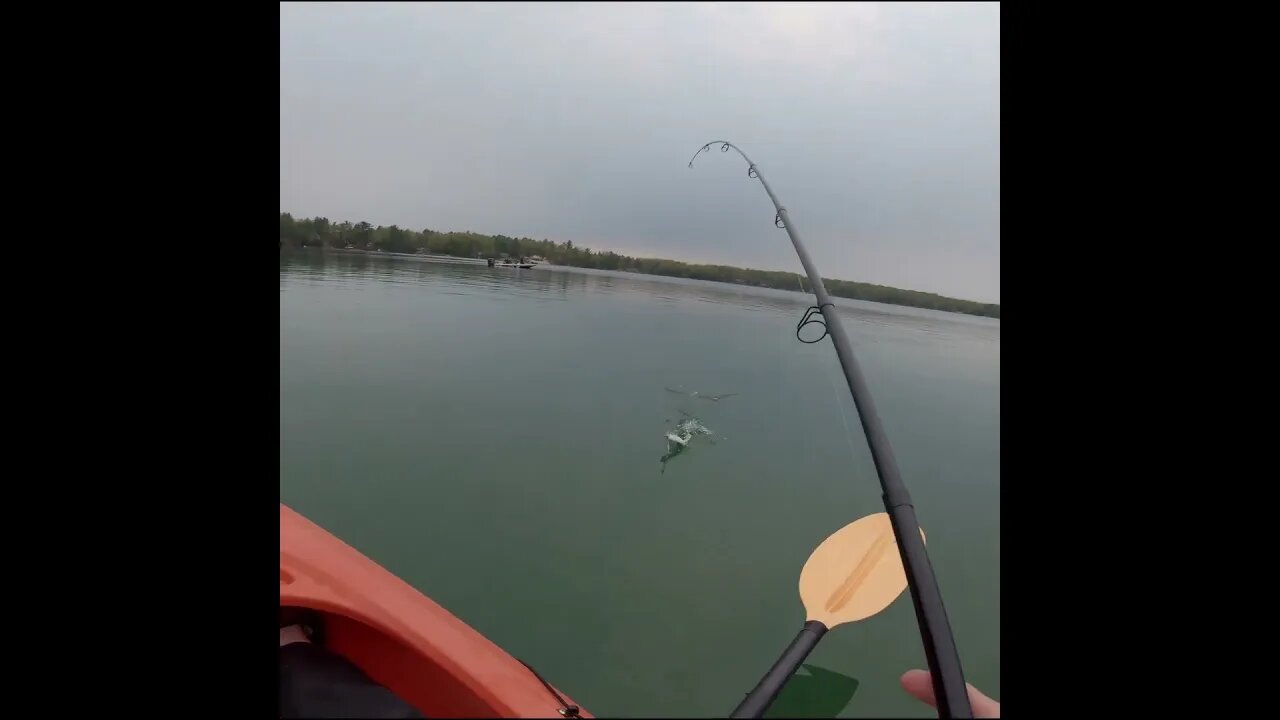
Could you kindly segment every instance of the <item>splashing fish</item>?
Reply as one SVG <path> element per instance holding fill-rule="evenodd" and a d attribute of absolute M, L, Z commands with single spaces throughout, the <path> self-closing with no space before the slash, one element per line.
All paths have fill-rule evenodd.
<path fill-rule="evenodd" d="M 703 395 L 698 391 L 688 392 L 683 390 L 664 387 L 668 392 L 685 395 L 693 398 L 717 402 L 723 399 L 737 395 L 739 393 L 729 393 L 718 395 Z"/>
<path fill-rule="evenodd" d="M 703 424 L 697 418 L 684 413 L 686 417 L 678 424 L 674 430 L 664 433 L 667 441 L 667 452 L 660 459 L 662 466 L 661 474 L 665 474 L 665 466 L 668 461 L 688 449 L 693 438 L 699 435 L 707 436 L 711 443 L 715 444 L 712 431 Z"/>

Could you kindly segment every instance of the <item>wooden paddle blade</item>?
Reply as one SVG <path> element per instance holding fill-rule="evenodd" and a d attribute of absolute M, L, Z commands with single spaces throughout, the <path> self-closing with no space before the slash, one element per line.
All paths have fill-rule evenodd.
<path fill-rule="evenodd" d="M 831 629 L 836 625 L 860 620 L 880 612 L 890 605 L 907 587 L 907 581 L 888 513 L 876 513 L 862 518 L 844 527 L 824 540 L 811 554 L 800 575 L 799 590 L 809 620 L 818 620 Z"/>

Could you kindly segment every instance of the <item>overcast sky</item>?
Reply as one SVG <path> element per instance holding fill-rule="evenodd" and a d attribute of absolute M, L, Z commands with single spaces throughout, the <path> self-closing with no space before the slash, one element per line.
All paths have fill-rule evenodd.
<path fill-rule="evenodd" d="M 784 231 L 773 228 L 774 211 L 758 182 L 747 179 L 745 162 L 733 153 L 702 154 L 689 170 L 686 162 L 706 141 L 728 139 L 750 154 L 781 199 L 824 276 L 889 285 L 984 301 L 999 302 L 999 5 L 994 3 L 570 4 L 547 3 L 399 4 L 281 3 L 281 211 L 333 220 L 546 238 L 629 254 L 803 272 Z"/>

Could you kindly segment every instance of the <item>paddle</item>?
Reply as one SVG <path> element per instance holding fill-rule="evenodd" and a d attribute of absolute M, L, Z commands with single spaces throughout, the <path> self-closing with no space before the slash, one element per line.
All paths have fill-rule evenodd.
<path fill-rule="evenodd" d="M 907 587 L 907 578 L 895 541 L 894 531 L 888 513 L 877 513 L 862 518 L 844 527 L 828 537 L 813 551 L 800 573 L 799 592 L 807 614 L 804 627 L 775 664 L 733 712 L 731 718 L 761 718 L 790 678 L 827 631 L 839 625 L 864 619 L 885 610 Z"/>

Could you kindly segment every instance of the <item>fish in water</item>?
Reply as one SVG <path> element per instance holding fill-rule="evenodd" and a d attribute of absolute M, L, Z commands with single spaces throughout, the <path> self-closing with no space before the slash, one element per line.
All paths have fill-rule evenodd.
<path fill-rule="evenodd" d="M 665 437 L 667 441 L 667 452 L 660 459 L 662 466 L 661 474 L 665 474 L 665 466 L 668 461 L 688 449 L 694 437 L 700 435 L 706 435 L 711 443 L 715 444 L 711 430 L 704 425 L 695 417 L 681 411 L 685 415 L 685 419 L 680 422 L 673 431 L 666 432 Z"/>
<path fill-rule="evenodd" d="M 718 395 L 701 395 L 698 391 L 688 392 L 663 386 L 669 392 L 685 395 L 690 397 L 717 402 L 723 399 L 737 395 L 739 393 L 729 393 Z"/>
<path fill-rule="evenodd" d="M 667 454 L 660 457 L 659 462 L 662 462 L 662 470 L 657 471 L 659 475 L 667 475 L 667 461 L 684 452 L 686 447 L 690 447 L 685 443 L 677 442 L 674 447 L 668 441 L 667 446 Z M 672 436 L 667 435 L 668 438 Z"/>

